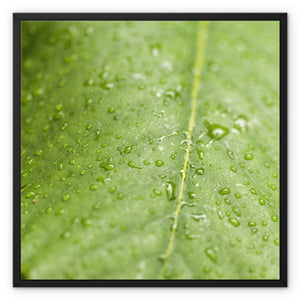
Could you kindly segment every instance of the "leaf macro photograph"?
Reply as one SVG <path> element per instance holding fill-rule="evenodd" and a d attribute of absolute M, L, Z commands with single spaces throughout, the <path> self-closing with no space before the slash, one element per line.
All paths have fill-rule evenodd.
<path fill-rule="evenodd" d="M 259 20 L 217 20 L 189 20 L 188 16 L 177 20 L 143 20 L 115 18 L 99 20 L 20 19 L 20 75 L 19 108 L 20 122 L 19 181 L 16 213 L 19 213 L 18 230 L 18 258 L 15 263 L 20 267 L 20 282 L 52 281 L 57 282 L 84 281 L 111 282 L 130 281 L 137 285 L 144 281 L 167 285 L 177 281 L 194 282 L 195 287 L 202 282 L 250 281 L 280 282 L 281 250 L 281 208 L 280 189 L 280 101 L 286 101 L 280 97 L 280 17 Z"/>

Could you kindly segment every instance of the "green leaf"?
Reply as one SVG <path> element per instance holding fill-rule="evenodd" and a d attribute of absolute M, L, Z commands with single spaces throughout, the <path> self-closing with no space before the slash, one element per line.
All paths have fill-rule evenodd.
<path fill-rule="evenodd" d="M 279 22 L 263 21 L 162 22 L 26 22 L 22 21 L 22 71 L 21 208 L 21 269 L 24 279 L 274 279 L 279 277 Z"/>

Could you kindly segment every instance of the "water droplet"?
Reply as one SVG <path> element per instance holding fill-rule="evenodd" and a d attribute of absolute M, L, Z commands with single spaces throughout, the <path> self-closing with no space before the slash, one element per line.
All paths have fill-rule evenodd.
<path fill-rule="evenodd" d="M 226 199 L 225 197 L 224 202 L 229 205 L 231 204 L 231 201 L 227 198 Z"/>
<path fill-rule="evenodd" d="M 109 113 L 114 113 L 115 112 L 115 108 L 113 107 L 109 107 L 108 110 Z"/>
<path fill-rule="evenodd" d="M 164 165 L 164 162 L 160 160 L 158 160 L 155 162 L 156 166 L 160 167 Z"/>
<path fill-rule="evenodd" d="M 239 193 L 235 193 L 235 197 L 238 199 L 242 198 L 241 197 L 241 194 Z"/>
<path fill-rule="evenodd" d="M 154 189 L 153 190 L 153 194 L 157 196 L 163 195 L 162 194 L 162 192 L 160 190 Z"/>
<path fill-rule="evenodd" d="M 30 198 L 36 195 L 35 194 L 34 192 L 27 192 L 25 197 L 28 198 Z"/>
<path fill-rule="evenodd" d="M 171 154 L 171 156 L 170 156 L 172 160 L 175 160 L 176 156 L 175 154 Z"/>
<path fill-rule="evenodd" d="M 86 127 L 87 130 L 90 130 L 93 126 L 90 122 Z"/>
<path fill-rule="evenodd" d="M 262 226 L 266 227 L 268 224 L 267 222 L 263 220 L 262 222 Z"/>
<path fill-rule="evenodd" d="M 234 160 L 234 155 L 232 150 L 228 150 L 227 153 L 228 157 L 233 160 Z"/>
<path fill-rule="evenodd" d="M 246 160 L 252 160 L 254 156 L 252 155 L 254 154 L 249 153 L 245 153 L 244 158 Z"/>
<path fill-rule="evenodd" d="M 224 188 L 218 191 L 221 195 L 225 195 L 230 193 L 230 191 L 231 193 L 230 188 Z"/>
<path fill-rule="evenodd" d="M 265 235 L 263 237 L 263 241 L 268 241 L 269 239 L 269 233 L 265 233 Z"/>
<path fill-rule="evenodd" d="M 86 218 L 82 218 L 81 220 L 82 226 L 86 228 L 87 227 L 90 225 L 91 225 L 91 221 L 90 220 Z"/>
<path fill-rule="evenodd" d="M 73 159 L 69 162 L 71 165 L 75 165 L 76 163 L 77 162 Z"/>
<path fill-rule="evenodd" d="M 69 194 L 65 194 L 63 197 L 63 201 L 65 201 L 66 202 L 70 200 L 70 195 Z"/>
<path fill-rule="evenodd" d="M 250 227 L 255 227 L 256 226 L 256 222 L 250 221 L 248 223 L 249 228 Z"/>
<path fill-rule="evenodd" d="M 63 233 L 62 236 L 63 239 L 67 239 L 70 238 L 71 235 L 70 232 L 67 231 Z"/>
<path fill-rule="evenodd" d="M 133 161 L 129 161 L 128 164 L 128 166 L 132 167 L 130 168 L 142 169 L 142 167 L 136 165 Z"/>
<path fill-rule="evenodd" d="M 250 191 L 252 194 L 257 195 L 257 193 L 255 189 L 253 188 L 251 188 Z"/>
<path fill-rule="evenodd" d="M 273 222 L 277 222 L 278 220 L 278 216 L 274 215 L 273 216 L 272 214 L 271 219 Z"/>
<path fill-rule="evenodd" d="M 98 185 L 92 184 L 91 183 L 89 187 L 91 191 L 93 191 L 97 190 L 98 187 L 96 186 Z"/>
<path fill-rule="evenodd" d="M 229 217 L 231 218 L 228 218 L 228 220 L 233 226 L 237 227 L 241 224 L 240 223 L 237 219 L 233 218 Z"/>
<path fill-rule="evenodd" d="M 240 131 L 243 132 L 245 131 L 247 127 L 247 123 L 248 121 L 247 117 L 243 116 L 239 116 L 235 121 L 235 123 L 234 127 Z"/>
<path fill-rule="evenodd" d="M 61 208 L 57 210 L 59 211 L 56 212 L 56 215 L 61 215 L 65 214 L 65 210 Z"/>
<path fill-rule="evenodd" d="M 259 198 L 258 200 L 260 204 L 260 205 L 264 205 L 265 204 L 265 200 L 263 198 Z"/>
<path fill-rule="evenodd" d="M 239 210 L 235 207 L 232 207 L 232 211 L 238 216 L 241 216 L 241 214 Z"/>
<path fill-rule="evenodd" d="M 99 166 L 102 168 L 106 170 L 113 170 L 115 167 L 115 165 L 110 163 L 103 163 Z"/>
<path fill-rule="evenodd" d="M 174 183 L 170 181 L 171 182 L 166 183 L 165 186 L 165 187 L 167 198 L 169 201 L 172 200 L 176 199 L 175 198 L 175 187 L 176 187 Z"/>
<path fill-rule="evenodd" d="M 257 228 L 253 228 L 252 227 L 251 232 L 252 235 L 257 233 L 258 229 Z"/>
<path fill-rule="evenodd" d="M 205 251 L 205 253 L 210 260 L 215 263 L 217 262 L 217 251 L 213 248 L 206 248 Z"/>
<path fill-rule="evenodd" d="M 230 168 L 232 172 L 233 171 L 235 174 L 237 171 L 237 170 L 235 166 L 231 166 Z"/>
<path fill-rule="evenodd" d="M 217 124 L 211 124 L 207 122 L 206 122 L 205 126 L 207 127 L 208 131 L 208 136 L 213 139 L 219 140 L 221 139 L 229 133 L 229 129 L 221 125 Z"/>
<path fill-rule="evenodd" d="M 124 152 L 126 154 L 131 153 L 132 149 L 133 151 L 133 146 L 126 146 Z"/>
<path fill-rule="evenodd" d="M 203 167 L 201 168 L 196 169 L 195 173 L 193 177 L 196 177 L 198 175 L 204 175 L 204 168 Z"/>
<path fill-rule="evenodd" d="M 279 238 L 275 238 L 274 243 L 275 245 L 279 246 L 280 243 Z"/>
<path fill-rule="evenodd" d="M 204 158 L 204 152 L 196 148 L 197 152 L 198 155 L 200 160 L 203 160 Z"/>

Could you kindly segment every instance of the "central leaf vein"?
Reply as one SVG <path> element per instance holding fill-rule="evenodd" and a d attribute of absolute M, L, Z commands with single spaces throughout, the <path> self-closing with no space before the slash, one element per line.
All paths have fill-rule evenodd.
<path fill-rule="evenodd" d="M 181 179 L 178 197 L 177 196 L 177 200 L 175 212 L 173 218 L 173 222 L 172 226 L 171 233 L 166 251 L 164 256 L 164 260 L 161 272 L 160 279 L 164 278 L 165 276 L 166 267 L 172 251 L 176 232 L 177 228 L 179 215 L 181 210 L 181 204 L 183 197 L 184 185 L 191 147 L 192 140 L 192 133 L 194 126 L 195 122 L 195 118 L 197 103 L 197 99 L 201 82 L 201 72 L 204 60 L 204 55 L 206 43 L 206 34 L 208 23 L 208 21 L 201 21 L 197 24 L 198 26 L 197 31 L 196 54 L 194 69 L 194 77 L 192 93 L 191 98 L 191 108 L 188 128 L 187 135 L 187 146 L 185 155 L 184 159 L 184 163 L 183 167 L 181 171 Z"/>

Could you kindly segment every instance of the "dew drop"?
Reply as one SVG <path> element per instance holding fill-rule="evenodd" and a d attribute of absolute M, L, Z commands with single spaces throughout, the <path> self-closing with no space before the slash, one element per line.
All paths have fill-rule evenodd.
<path fill-rule="evenodd" d="M 63 239 L 67 239 L 70 238 L 71 235 L 70 232 L 67 231 L 63 233 L 62 236 Z"/>
<path fill-rule="evenodd" d="M 97 190 L 97 185 L 93 184 L 92 185 L 91 183 L 89 187 L 91 191 L 93 191 Z"/>
<path fill-rule="evenodd" d="M 235 166 L 231 166 L 230 168 L 232 172 L 236 173 L 237 171 L 236 167 Z"/>
<path fill-rule="evenodd" d="M 204 175 L 204 168 L 203 167 L 201 168 L 196 169 L 195 173 L 193 177 L 196 177 L 198 175 Z"/>
<path fill-rule="evenodd" d="M 102 168 L 106 170 L 113 170 L 115 167 L 115 165 L 110 163 L 103 163 L 99 166 Z"/>
<path fill-rule="evenodd" d="M 76 163 L 77 162 L 73 159 L 69 162 L 71 165 L 75 165 Z"/>
<path fill-rule="evenodd" d="M 219 140 L 221 139 L 229 133 L 229 129 L 223 126 L 218 124 L 214 124 L 206 123 L 205 126 L 207 127 L 208 131 L 208 136 L 213 139 Z"/>
<path fill-rule="evenodd" d="M 237 227 L 241 224 L 240 223 L 237 219 L 233 218 L 229 217 L 231 218 L 228 218 L 228 220 L 233 226 Z"/>
<path fill-rule="evenodd" d="M 124 152 L 126 154 L 131 153 L 132 149 L 133 151 L 133 146 L 126 146 Z"/>
<path fill-rule="evenodd" d="M 129 161 L 128 164 L 129 167 L 138 169 L 142 169 L 142 167 L 141 166 L 137 166 L 133 161 Z"/>
<path fill-rule="evenodd" d="M 215 263 L 216 263 L 217 259 L 216 253 L 215 249 L 211 248 L 206 248 L 205 251 L 205 253 L 210 260 Z"/>
<path fill-rule="evenodd" d="M 225 195 L 230 193 L 230 191 L 231 193 L 230 188 L 224 188 L 218 191 L 221 195 Z"/>
<path fill-rule="evenodd" d="M 250 227 L 255 227 L 256 226 L 256 222 L 250 221 L 248 223 L 249 228 Z"/>
<path fill-rule="evenodd" d="M 70 200 L 70 195 L 69 194 L 65 194 L 63 197 L 63 201 L 65 201 L 66 202 Z"/>
<path fill-rule="evenodd" d="M 174 183 L 170 181 L 171 182 L 166 183 L 165 186 L 166 193 L 168 201 L 169 200 L 170 201 L 175 199 L 175 187 L 176 187 Z"/>
<path fill-rule="evenodd" d="M 109 113 L 114 113 L 115 112 L 115 108 L 113 107 L 109 107 L 108 110 Z"/>
<path fill-rule="evenodd" d="M 156 166 L 160 167 L 164 165 L 164 162 L 160 160 L 158 160 L 155 162 Z"/>
<path fill-rule="evenodd" d="M 28 198 L 30 198 L 36 195 L 35 194 L 34 192 L 27 192 L 25 197 Z"/>
<path fill-rule="evenodd" d="M 254 156 L 252 155 L 254 154 L 249 153 L 245 153 L 244 158 L 246 160 L 252 160 Z"/>
<path fill-rule="evenodd" d="M 273 216 L 272 214 L 271 219 L 273 222 L 277 222 L 278 220 L 278 216 L 274 215 Z"/>
<path fill-rule="evenodd" d="M 234 155 L 232 150 L 228 150 L 227 153 L 228 157 L 233 160 L 234 160 Z"/>

